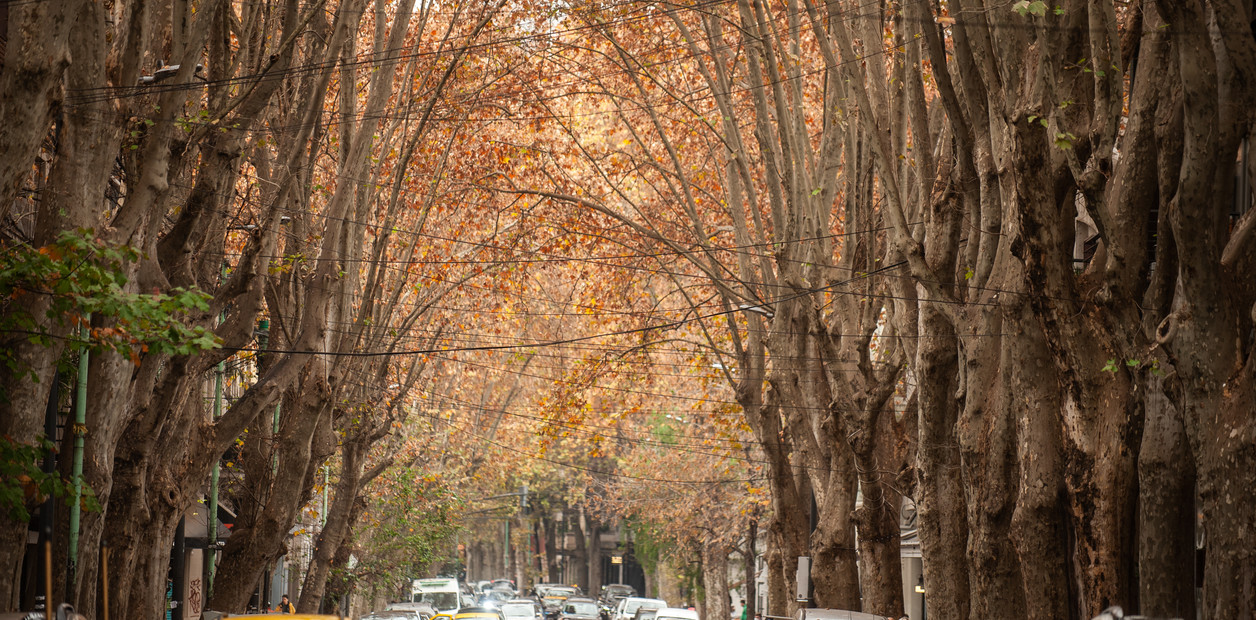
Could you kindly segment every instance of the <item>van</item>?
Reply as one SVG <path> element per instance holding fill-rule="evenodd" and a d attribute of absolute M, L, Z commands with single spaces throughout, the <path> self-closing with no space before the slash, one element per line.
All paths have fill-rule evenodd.
<path fill-rule="evenodd" d="M 430 604 L 440 613 L 452 614 L 462 607 L 462 589 L 457 579 L 449 578 L 432 578 L 428 579 L 415 579 L 412 584 L 412 602 L 425 602 Z"/>

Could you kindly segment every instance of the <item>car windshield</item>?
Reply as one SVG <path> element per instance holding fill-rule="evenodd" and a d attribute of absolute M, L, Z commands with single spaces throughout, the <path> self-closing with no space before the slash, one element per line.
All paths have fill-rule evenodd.
<path fill-rule="evenodd" d="M 628 601 L 625 605 L 624 612 L 629 615 L 633 614 L 639 609 L 643 607 L 649 609 L 659 609 L 665 606 L 662 601 L 646 600 L 637 600 L 635 601 Z"/>
<path fill-rule="evenodd" d="M 598 609 L 596 603 L 586 602 L 568 603 L 564 609 L 564 613 L 572 615 L 591 616 L 598 615 Z"/>
<path fill-rule="evenodd" d="M 507 603 L 500 606 L 500 610 L 503 615 L 508 618 L 515 617 L 534 617 L 536 613 L 532 604 L 520 603 Z"/>
<path fill-rule="evenodd" d="M 578 591 L 576 589 L 568 587 L 555 587 L 547 590 L 545 597 L 559 597 L 568 598 L 577 595 Z"/>
<path fill-rule="evenodd" d="M 414 602 L 425 602 L 429 603 L 438 610 L 444 611 L 457 609 L 460 607 L 459 594 L 456 592 L 449 592 L 423 592 L 415 595 Z"/>

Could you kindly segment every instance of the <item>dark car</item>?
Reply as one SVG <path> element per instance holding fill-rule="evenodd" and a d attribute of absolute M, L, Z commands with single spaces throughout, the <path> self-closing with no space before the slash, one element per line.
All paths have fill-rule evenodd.
<path fill-rule="evenodd" d="M 605 603 L 609 601 L 616 603 L 621 599 L 631 596 L 637 596 L 638 594 L 636 590 L 633 586 L 625 584 L 610 584 L 602 587 L 600 595 L 601 602 Z"/>
<path fill-rule="evenodd" d="M 597 601 L 589 598 L 577 597 L 570 597 L 564 601 L 562 608 L 558 615 L 559 620 L 597 620 L 600 616 L 600 608 Z"/>
<path fill-rule="evenodd" d="M 568 598 L 579 597 L 581 593 L 578 588 L 568 586 L 556 585 L 543 588 L 538 585 L 537 589 L 541 599 L 541 603 L 545 613 L 546 617 L 551 619 L 556 618 L 562 610 L 565 602 Z"/>
<path fill-rule="evenodd" d="M 624 584 L 610 584 L 602 587 L 598 601 L 600 606 L 601 616 L 604 620 L 608 620 L 622 599 L 629 597 L 633 597 L 639 595 L 633 586 Z"/>

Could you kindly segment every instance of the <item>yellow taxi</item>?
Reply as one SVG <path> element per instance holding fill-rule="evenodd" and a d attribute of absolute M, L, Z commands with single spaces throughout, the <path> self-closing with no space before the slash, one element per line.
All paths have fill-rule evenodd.
<path fill-rule="evenodd" d="M 502 620 L 502 616 L 496 609 L 481 607 L 464 607 L 453 614 L 452 620 Z M 442 616 L 448 617 L 448 614 L 440 614 L 433 617 L 433 620 L 439 619 L 444 620 Z"/>

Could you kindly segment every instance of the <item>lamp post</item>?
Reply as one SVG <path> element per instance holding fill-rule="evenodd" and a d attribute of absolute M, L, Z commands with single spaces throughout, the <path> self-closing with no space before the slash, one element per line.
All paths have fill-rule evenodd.
<path fill-rule="evenodd" d="M 212 596 L 216 566 L 218 493 L 219 487 L 221 454 L 217 456 L 212 467 L 206 518 L 207 532 L 207 546 L 205 554 L 205 595 L 206 601 Z M 215 390 L 211 422 L 215 422 L 222 416 L 223 392 L 223 384 L 225 369 L 225 361 L 219 361 L 215 369 Z M 220 281 L 226 279 L 228 267 L 227 262 L 222 263 Z M 220 324 L 226 320 L 225 308 L 220 314 L 219 319 Z"/>

